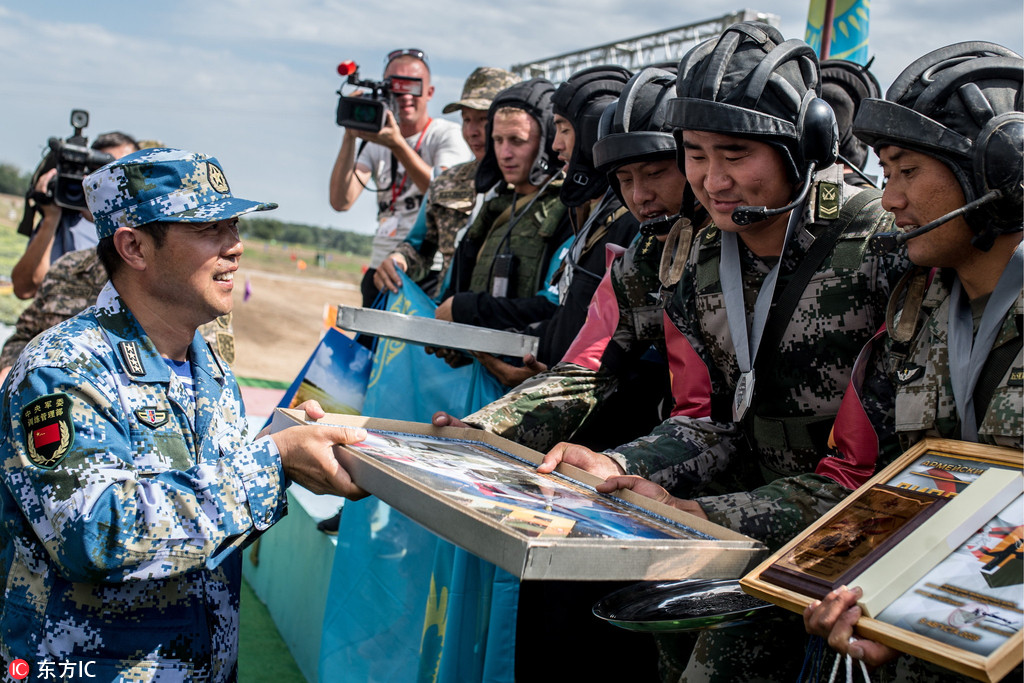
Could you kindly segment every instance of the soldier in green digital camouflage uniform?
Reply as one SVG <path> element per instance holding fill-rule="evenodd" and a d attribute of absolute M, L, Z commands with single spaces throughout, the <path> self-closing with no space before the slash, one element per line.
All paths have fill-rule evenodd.
<path fill-rule="evenodd" d="M 28 342 L 38 334 L 75 315 L 94 303 L 108 278 L 97 256 L 95 248 L 87 248 L 65 254 L 51 265 L 31 304 L 23 311 L 17 320 L 14 333 L 7 339 L 0 354 L 0 371 L 4 376 Z M 220 358 L 230 364 L 234 363 L 235 347 L 230 313 L 201 326 L 199 332 L 211 345 Z"/>
<path fill-rule="evenodd" d="M 667 235 L 658 220 L 678 215 L 686 180 L 675 165 L 675 143 L 670 133 L 663 130 L 666 101 L 671 97 L 675 79 L 674 72 L 649 67 L 632 76 L 616 105 L 605 110 L 602 130 L 592 152 L 596 169 L 608 175 L 609 183 L 637 220 L 649 223 L 625 251 L 611 263 L 591 302 L 586 322 L 562 361 L 549 370 L 529 379 L 498 400 L 465 418 L 464 422 L 543 451 L 574 435 L 590 445 L 613 445 L 632 435 L 643 434 L 661 419 L 656 405 L 667 393 L 667 368 L 661 360 L 643 361 L 645 354 L 664 357 L 663 309 L 659 271 Z M 453 417 L 440 413 L 433 420 L 438 424 L 454 424 Z M 629 398 L 611 405 L 610 398 L 629 394 Z M 644 397 L 628 391 L 631 387 L 642 388 Z M 587 436 L 577 434 L 586 421 Z"/>
<path fill-rule="evenodd" d="M 409 235 L 381 265 L 374 275 L 374 282 L 379 290 L 389 289 L 396 293 L 400 283 L 395 269 L 404 270 L 414 282 L 423 282 L 429 275 L 437 252 L 442 256 L 442 264 L 437 276 L 436 290 L 427 291 L 433 296 L 440 294 L 456 245 L 458 232 L 466 227 L 474 214 L 478 203 L 475 179 L 477 167 L 486 150 L 485 130 L 488 110 L 495 94 L 521 80 L 517 76 L 500 68 L 479 67 L 466 79 L 460 100 L 446 105 L 442 111 L 446 114 L 461 111 L 463 137 L 474 156 L 474 160 L 453 166 L 439 174 L 431 181 L 419 216 Z"/>
<path fill-rule="evenodd" d="M 365 432 L 337 427 L 296 426 L 250 441 L 238 386 L 231 372 L 196 332 L 199 325 L 231 311 L 233 278 L 243 251 L 237 230 L 238 215 L 277 206 L 233 197 L 217 160 L 181 150 L 147 149 L 124 157 L 87 176 L 83 185 L 99 238 L 97 250 L 110 278 L 93 306 L 41 334 L 25 347 L 3 385 L 0 417 L 5 431 L 0 453 L 0 659 L 24 659 L 37 679 L 68 664 L 98 680 L 235 681 L 242 548 L 286 513 L 285 487 L 293 480 L 314 491 L 363 496 L 334 457 L 332 445 L 365 438 Z M 323 416 L 319 405 L 302 404 L 311 418 Z"/>
<path fill-rule="evenodd" d="M 892 84 L 885 100 L 867 99 L 854 127 L 857 135 L 877 150 L 887 182 L 882 200 L 902 232 L 891 242 L 906 242 L 910 259 L 918 266 L 897 294 L 887 330 L 866 347 L 858 360 L 859 380 L 851 387 L 835 425 L 834 438 L 838 450 L 822 461 L 817 470 L 854 489 L 896 455 L 926 436 L 950 438 L 1021 449 L 1024 445 L 1024 355 L 1022 349 L 1024 262 L 1021 245 L 1024 154 L 1024 114 L 1022 110 L 1024 59 L 1009 50 L 991 43 L 970 42 L 940 48 L 915 61 Z M 834 649 L 878 667 L 877 681 L 963 680 L 959 676 L 867 640 L 850 641 L 861 611 L 855 605 L 862 592 L 841 588 L 804 611 L 806 630 L 825 637 Z M 953 213 L 967 203 L 975 207 L 961 217 Z M 1004 680 L 1021 680 L 1020 666 Z"/>
<path fill-rule="evenodd" d="M 858 350 L 882 324 L 889 292 L 907 266 L 904 255 L 874 256 L 866 253 L 867 239 L 892 223 L 875 193 L 844 184 L 842 166 L 834 165 L 837 136 L 832 110 L 818 96 L 820 85 L 816 53 L 800 40 L 785 41 L 774 27 L 743 22 L 691 50 L 680 63 L 676 99 L 669 104 L 669 121 L 676 127 L 679 153 L 689 185 L 714 222 L 696 235 L 688 262 L 667 311 L 666 336 L 674 402 L 672 416 L 649 435 L 603 454 L 565 443 L 553 448 L 540 469 L 549 472 L 561 459 L 606 477 L 628 472 L 654 480 L 679 497 L 716 493 L 687 502 L 689 511 L 777 547 L 841 499 L 845 491 L 828 478 L 788 479 L 815 471 Z M 800 664 L 779 656 L 788 646 L 770 633 L 794 628 L 784 615 L 780 622 L 702 633 L 681 680 L 777 680 L 795 677 Z M 771 492 L 754 488 L 771 484 Z"/>

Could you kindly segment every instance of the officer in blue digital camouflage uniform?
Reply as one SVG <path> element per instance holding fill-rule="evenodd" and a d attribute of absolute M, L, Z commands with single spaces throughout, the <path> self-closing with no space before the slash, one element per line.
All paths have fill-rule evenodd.
<path fill-rule="evenodd" d="M 148 149 L 127 156 L 87 176 L 84 186 L 100 239 L 98 252 L 110 276 L 95 305 L 40 335 L 24 349 L 2 389 L 2 416 L 5 433 L 0 459 L 0 575 L 4 590 L 0 610 L 0 653 L 5 661 L 25 659 L 35 673 L 79 663 L 98 680 L 227 681 L 236 677 L 241 548 L 286 513 L 284 488 L 293 480 L 317 492 L 363 496 L 334 458 L 331 445 L 363 438 L 359 430 L 299 426 L 249 442 L 238 383 L 196 332 L 198 326 L 231 311 L 233 277 L 243 251 L 237 232 L 238 215 L 277 206 L 235 198 L 216 159 L 178 150 Z M 310 418 L 323 416 L 318 406 L 306 405 Z"/>

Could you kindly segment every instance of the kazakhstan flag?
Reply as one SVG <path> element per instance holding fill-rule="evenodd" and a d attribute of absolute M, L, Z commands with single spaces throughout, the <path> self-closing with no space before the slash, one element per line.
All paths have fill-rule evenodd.
<path fill-rule="evenodd" d="M 870 0 L 831 0 L 834 4 L 834 12 L 829 54 L 829 58 L 849 60 L 864 66 L 868 60 L 869 15 Z M 821 44 L 826 5 L 829 0 L 810 0 L 805 40 L 820 57 L 822 53 Z"/>

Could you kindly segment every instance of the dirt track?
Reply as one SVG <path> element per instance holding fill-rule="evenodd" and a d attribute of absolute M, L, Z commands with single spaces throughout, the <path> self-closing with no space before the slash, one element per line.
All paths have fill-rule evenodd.
<path fill-rule="evenodd" d="M 237 376 L 290 382 L 297 374 L 319 341 L 325 304 L 362 305 L 357 285 L 296 274 L 286 275 L 245 269 L 244 263 L 236 276 L 234 316 L 233 321 L 236 349 L 236 357 L 233 368 Z M 252 295 L 248 301 L 243 301 L 246 277 L 250 280 Z"/>

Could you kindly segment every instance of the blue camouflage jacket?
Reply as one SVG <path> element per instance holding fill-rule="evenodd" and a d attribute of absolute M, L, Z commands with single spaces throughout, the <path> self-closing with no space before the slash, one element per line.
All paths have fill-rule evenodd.
<path fill-rule="evenodd" d="M 242 546 L 285 514 L 285 479 L 277 448 L 268 437 L 249 444 L 239 389 L 231 371 L 216 358 L 198 334 L 188 351 L 195 384 L 194 415 L 186 386 L 173 374 L 109 282 L 93 307 L 43 333 L 26 347 L 2 389 L 2 421 L 5 431 L 0 459 L 0 576 L 4 589 L 0 605 L 0 654 L 5 660 L 26 659 L 35 673 L 44 663 L 85 662 L 96 680 L 222 681 L 235 676 Z"/>

